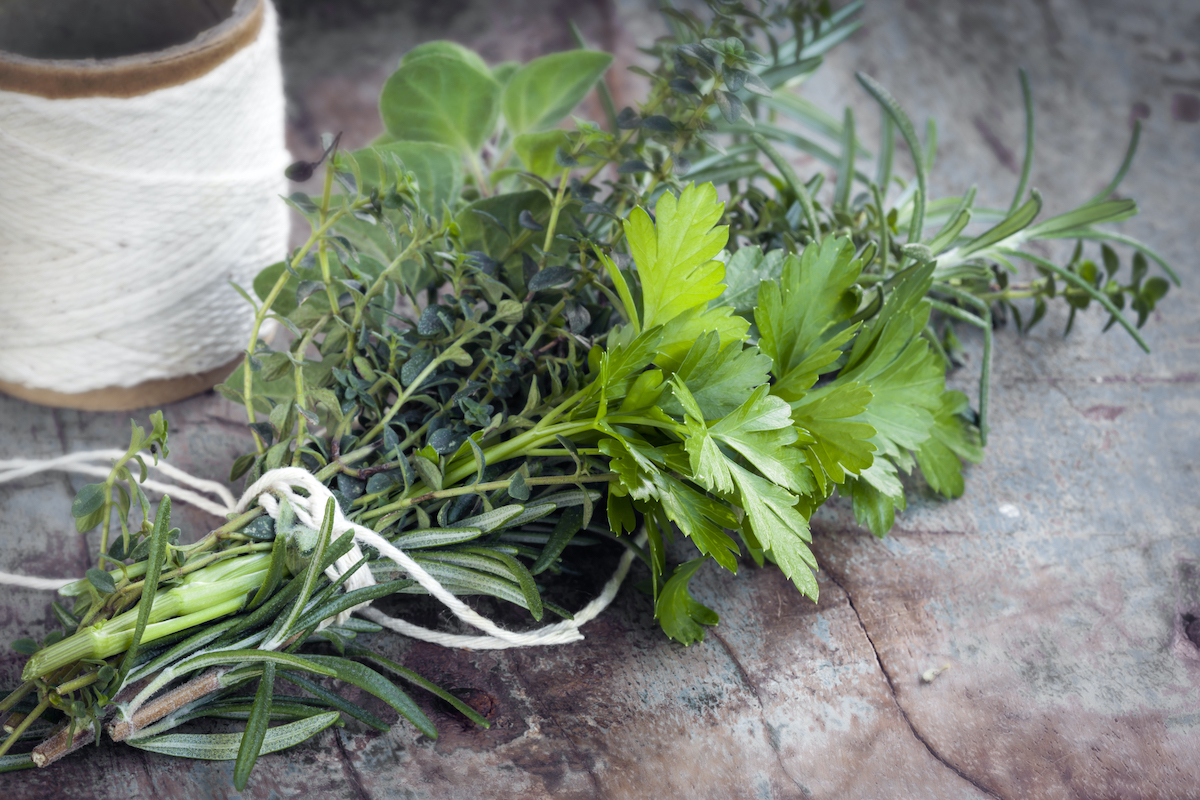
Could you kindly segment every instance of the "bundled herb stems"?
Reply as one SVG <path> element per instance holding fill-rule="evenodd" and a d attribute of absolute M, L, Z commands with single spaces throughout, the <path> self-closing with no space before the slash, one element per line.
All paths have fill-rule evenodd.
<path fill-rule="evenodd" d="M 1060 296 L 1076 314 L 1094 302 L 1133 337 L 1170 284 L 1149 272 L 1150 261 L 1178 279 L 1148 246 L 1100 227 L 1136 214 L 1134 201 L 1109 199 L 1130 165 L 1137 137 L 1111 186 L 1072 211 L 1038 222 L 1042 197 L 1027 185 L 1034 150 L 1029 80 L 1020 75 L 1029 122 L 1024 168 L 1008 210 L 979 209 L 974 194 L 934 199 L 928 193 L 935 129 L 922 141 L 900 104 L 873 77 L 858 78 L 880 107 L 884 134 L 873 155 L 858 137 L 853 114 L 832 118 L 794 94 L 827 49 L 853 32 L 856 3 L 838 12 L 801 0 L 749 8 L 711 0 L 709 20 L 667 8 L 674 36 L 656 43 L 646 103 L 617 110 L 601 81 L 612 56 L 583 49 L 492 67 L 461 45 L 435 41 L 410 50 L 383 89 L 379 108 L 387 130 L 372 147 L 350 153 L 331 140 L 323 163 L 293 165 L 297 178 L 325 169 L 322 194 L 287 199 L 312 225 L 308 241 L 242 291 L 257 314 L 244 365 L 219 390 L 247 409 L 249 451 L 234 462 L 229 479 L 252 483 L 283 468 L 302 468 L 332 499 L 309 525 L 282 493 L 188 546 L 170 526 L 169 499 L 153 514 L 132 468 L 167 445 L 166 423 L 155 414 L 150 435 L 135 425 L 130 449 L 106 482 L 83 488 L 73 510 L 81 532 L 103 525 L 100 562 L 53 607 L 63 632 L 16 645 L 30 656 L 21 685 L 0 707 L 15 714 L 2 754 L 29 737 L 43 738 L 39 755 L 2 755 L 0 768 L 48 763 L 108 728 L 112 738 L 155 752 L 236 760 L 235 783 L 244 787 L 256 758 L 349 719 L 384 731 L 389 722 L 336 693 L 339 681 L 374 694 L 429 737 L 435 727 L 395 679 L 433 693 L 478 724 L 487 723 L 451 694 L 358 643 L 381 626 L 344 613 L 382 596 L 428 593 L 430 587 L 369 546 L 345 569 L 355 536 L 334 533 L 336 516 L 378 535 L 454 596 L 489 596 L 525 609 L 532 621 L 572 615 L 543 593 L 548 576 L 595 563 L 573 554 L 611 545 L 631 552 L 648 575 L 649 599 L 665 634 L 687 645 L 718 618 L 689 594 L 688 581 L 711 560 L 726 569 L 773 563 L 808 597 L 818 599 L 808 517 L 836 493 L 850 500 L 859 523 L 883 536 L 906 504 L 905 474 L 952 498 L 964 492 L 963 462 L 979 461 L 986 436 L 992 328 L 1001 315 L 1028 330 Z M 962 323 L 984 332 L 977 404 L 944 385 Z M 1077 239 L 1075 255 L 1061 266 L 1028 251 L 1031 241 Z M 241 721 L 241 731 L 179 734 L 175 727 L 201 717 Z M 796 149 L 816 157 L 837 175 L 797 176 L 789 158 Z M 601 124 L 567 116 L 594 89 L 607 113 Z M 667 545 L 679 534 L 695 545 L 696 559 L 670 564 Z M 913 181 L 894 174 L 896 135 L 912 157 Z M 274 347 L 258 337 L 268 319 L 291 333 Z M 347 591 L 346 581 L 359 570 L 374 580 Z M 1134 253 L 1123 273 L 1117 248 Z M 121 534 L 108 534 L 115 509 Z"/>

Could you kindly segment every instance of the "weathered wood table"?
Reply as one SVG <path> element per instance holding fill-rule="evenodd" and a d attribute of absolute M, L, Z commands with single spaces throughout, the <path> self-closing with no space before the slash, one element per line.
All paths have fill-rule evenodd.
<path fill-rule="evenodd" d="M 1028 68 L 1037 95 L 1039 156 L 1032 180 L 1056 212 L 1102 188 L 1121 156 L 1133 116 L 1144 119 L 1143 149 L 1122 191 L 1138 198 L 1144 213 L 1124 228 L 1158 247 L 1184 276 L 1145 330 L 1155 353 L 1145 357 L 1120 330 L 1100 336 L 1100 315 L 1087 315 L 1064 340 L 1057 312 L 1027 338 L 1000 330 L 993 397 L 993 429 L 985 463 L 968 471 L 966 497 L 951 504 L 918 498 L 883 542 L 856 528 L 846 504 L 835 503 L 815 519 L 821 604 L 805 601 L 774 570 L 708 571 L 692 586 L 723 618 L 706 642 L 684 649 L 658 633 L 645 598 L 627 589 L 580 643 L 555 649 L 472 654 L 376 636 L 379 648 L 445 685 L 465 689 L 494 722 L 486 732 L 421 699 L 443 733 L 434 743 L 402 723 L 383 735 L 354 724 L 260 761 L 245 796 L 468 798 L 558 797 L 837 798 L 1176 798 L 1200 796 L 1200 636 L 1188 637 L 1187 622 L 1200 615 L 1200 268 L 1200 11 L 1189 1 L 1025 0 L 1003 3 L 879 1 L 867 8 L 865 30 L 834 52 L 806 95 L 834 111 L 851 102 L 869 142 L 879 117 L 851 76 L 859 68 L 883 81 L 917 119 L 938 118 L 943 146 L 933 183 L 941 194 L 978 182 L 984 204 L 1005 205 L 1016 179 L 1023 129 L 1016 65 Z M 396 54 L 419 39 L 447 35 L 480 45 L 492 60 L 570 46 L 559 26 L 567 13 L 579 14 L 588 34 L 630 57 L 633 36 L 655 31 L 640 4 L 484 3 L 462 1 L 419 13 L 371 9 L 383 3 L 285 3 L 285 55 L 294 105 L 293 146 L 310 153 L 322 128 L 347 130 L 364 141 L 373 133 L 372 99 Z M 229 763 L 187 762 L 102 744 L 47 769 L 0 776 L 0 793 L 9 798 L 227 797 L 234 794 Z M 97 545 L 74 534 L 68 507 L 78 480 L 50 474 L 0 488 L 0 569 L 49 576 L 79 576 Z M 0 397 L 0 453 L 45 456 L 126 442 L 129 415 L 53 411 Z M 176 464 L 218 478 L 247 443 L 236 409 L 212 394 L 166 408 Z M 42 633 L 51 622 L 46 594 L 4 590 L 0 634 L 5 641 Z M 0 657 L 0 683 L 13 685 L 21 660 L 11 652 Z M 213 520 L 177 505 L 184 529 L 200 533 Z M 545 24 L 544 39 L 519 34 L 527 24 Z M 954 377 L 969 388 L 976 361 Z M 924 684 L 923 671 L 952 667 Z"/>

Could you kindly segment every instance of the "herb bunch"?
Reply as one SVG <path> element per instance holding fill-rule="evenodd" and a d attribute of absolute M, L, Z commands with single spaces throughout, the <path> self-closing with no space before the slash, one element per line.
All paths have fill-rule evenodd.
<path fill-rule="evenodd" d="M 648 96 L 637 108 L 616 109 L 602 79 L 612 55 L 583 49 L 492 67 L 461 45 L 437 41 L 410 50 L 384 87 L 379 107 L 387 132 L 369 148 L 346 153 L 333 137 L 321 162 L 292 165 L 301 180 L 324 166 L 322 192 L 287 199 L 312 227 L 306 244 L 259 275 L 253 287 L 254 329 L 244 364 L 219 390 L 246 409 L 254 449 L 236 460 L 229 478 L 250 483 L 279 466 L 303 467 L 330 489 L 342 514 L 388 538 L 456 595 L 489 596 L 525 609 L 534 620 L 571 613 L 543 596 L 546 575 L 587 566 L 568 550 L 615 540 L 644 563 L 656 616 L 666 634 L 687 645 L 718 618 L 689 594 L 688 582 L 709 559 L 733 571 L 743 558 L 777 564 L 805 596 L 818 597 L 807 519 L 836 492 L 851 499 L 858 522 L 883 536 L 907 501 L 902 477 L 919 469 L 929 487 L 950 498 L 964 492 L 963 462 L 979 461 L 986 438 L 992 329 L 1006 315 L 1027 331 L 1059 296 L 1077 313 L 1095 302 L 1145 348 L 1138 331 L 1170 284 L 1148 273 L 1151 260 L 1177 282 L 1168 265 L 1143 243 L 1100 227 L 1136 214 L 1134 201 L 1109 199 L 1130 165 L 1138 131 L 1112 185 L 1074 210 L 1039 222 L 1042 197 L 1028 186 L 1033 150 L 1032 94 L 1021 73 L 1028 122 L 1025 162 L 1009 209 L 978 208 L 973 188 L 961 197 L 929 198 L 928 174 L 937 146 L 932 122 L 923 141 L 897 101 L 874 78 L 857 76 L 882 111 L 883 135 L 873 155 L 859 139 L 852 113 L 833 119 L 790 91 L 818 68 L 823 53 L 855 31 L 858 3 L 832 14 L 826 4 L 793 0 L 759 7 L 709 0 L 709 19 L 667 8 L 673 35 L 653 44 Z M 100 563 L 74 591 L 75 607 L 54 606 L 64 632 L 21 645 L 32 654 L 23 684 L 2 706 L 24 714 L 3 750 L 49 718 L 59 726 L 41 752 L 58 757 L 102 727 L 137 746 L 196 757 L 236 758 L 235 781 L 242 787 L 257 756 L 308 737 L 349 715 L 377 728 L 385 724 L 317 681 L 333 677 L 375 693 L 429 736 L 433 725 L 403 692 L 363 660 L 443 698 L 476 722 L 484 721 L 446 692 L 356 643 L 356 635 L 380 628 L 358 619 L 317 627 L 365 600 L 426 591 L 371 552 L 358 565 L 383 583 L 350 591 L 323 573 L 352 543 L 332 536 L 332 506 L 319 528 L 298 524 L 284 502 L 278 519 L 247 511 L 192 545 L 179 545 L 164 499 L 155 517 L 126 464 L 145 446 L 166 447 L 166 426 L 156 417 L 151 436 L 139 432 L 108 482 L 83 489 L 74 509 L 82 531 L 104 523 Z M 945 384 L 961 323 L 983 331 L 978 405 Z M 175 734 L 170 729 L 199 715 L 245 719 L 243 733 Z M 1031 241 L 1077 239 L 1073 257 L 1063 266 L 1029 252 Z M 835 171 L 800 179 L 785 152 L 799 150 Z M 594 88 L 605 120 L 563 122 Z M 682 565 L 668 563 L 668 544 L 678 531 L 700 552 Z M 893 173 L 897 135 L 913 159 L 911 181 Z M 269 320 L 287 332 L 273 345 L 259 336 Z M 315 639 L 336 649 L 336 657 L 299 650 Z M 1134 251 L 1128 277 L 1123 279 L 1116 246 Z M 106 533 L 114 504 L 123 523 L 119 539 Z M 138 508 L 144 520 L 135 531 L 124 520 Z M 280 680 L 306 693 L 276 694 Z M 1018 260 L 1038 277 L 1019 281 Z M 1100 265 L 1084 256 L 1098 242 Z"/>

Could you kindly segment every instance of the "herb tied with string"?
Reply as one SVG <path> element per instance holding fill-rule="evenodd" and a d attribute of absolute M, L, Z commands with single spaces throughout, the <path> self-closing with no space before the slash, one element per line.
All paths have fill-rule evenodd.
<path fill-rule="evenodd" d="M 689 594 L 688 582 L 710 559 L 733 571 L 743 559 L 778 565 L 806 597 L 818 598 L 808 519 L 834 493 L 850 498 L 857 521 L 882 537 L 908 502 L 901 476 L 919 470 L 929 488 L 951 498 L 964 492 L 963 461 L 979 461 L 986 438 L 993 326 L 1006 315 L 1027 331 L 1060 296 L 1075 314 L 1095 302 L 1134 338 L 1170 284 L 1148 272 L 1152 261 L 1177 284 L 1171 268 L 1145 244 L 1099 226 L 1135 215 L 1133 200 L 1110 199 L 1133 159 L 1138 131 L 1111 186 L 1070 212 L 1038 221 L 1043 198 L 1028 186 L 1034 139 L 1030 88 L 1020 73 L 1028 121 L 1025 161 L 1012 204 L 1001 210 L 977 207 L 973 188 L 960 197 L 930 198 L 927 178 L 937 148 L 933 123 L 922 140 L 898 102 L 873 77 L 857 76 L 881 110 L 883 136 L 872 154 L 860 139 L 851 112 L 832 118 L 793 92 L 820 64 L 822 54 L 855 30 L 858 3 L 832 14 L 826 4 L 794 0 L 760 7 L 709 0 L 709 19 L 667 8 L 673 36 L 654 43 L 647 98 L 635 108 L 616 109 L 602 79 L 612 55 L 583 49 L 489 67 L 475 52 L 446 41 L 410 50 L 384 87 L 379 108 L 387 130 L 373 146 L 348 153 L 329 140 L 321 195 L 293 194 L 288 201 L 312 225 L 308 241 L 242 291 L 256 315 L 245 363 L 219 390 L 246 409 L 254 447 L 234 463 L 230 478 L 252 481 L 278 467 L 302 467 L 328 487 L 344 515 L 389 539 L 456 595 L 490 597 L 523 609 L 534 620 L 571 613 L 542 594 L 551 575 L 596 564 L 571 554 L 613 542 L 636 553 L 657 619 L 668 636 L 688 645 L 718 618 Z M 348 592 L 322 573 L 351 543 L 332 536 L 332 505 L 318 529 L 248 511 L 192 545 L 179 545 L 165 499 L 154 516 L 127 465 L 148 442 L 166 448 L 166 425 L 157 417 L 149 438 L 141 430 L 108 482 L 83 489 L 75 511 L 82 530 L 108 524 L 115 504 L 123 530 L 73 593 L 74 608 L 54 604 L 64 632 L 18 644 L 32 655 L 21 686 L 2 706 L 22 713 L 4 751 L 50 719 L 59 726 L 32 756 L 4 756 L 3 768 L 50 762 L 101 730 L 139 747 L 195 757 L 236 759 L 235 784 L 243 787 L 256 757 L 312 735 L 348 715 L 376 728 L 387 724 L 321 683 L 333 677 L 379 696 L 428 736 L 437 733 L 421 709 L 375 667 L 434 693 L 477 722 L 484 722 L 453 696 L 355 641 L 378 625 L 353 619 L 317 631 L 318 624 L 365 600 L 426 591 L 371 552 L 358 566 L 385 583 Z M 983 331 L 977 406 L 944 384 L 956 353 L 958 323 Z M 175 734 L 170 729 L 200 715 L 246 720 L 243 733 Z M 1077 239 L 1075 254 L 1062 266 L 1029 251 L 1030 242 Z M 836 173 L 827 189 L 824 170 L 801 180 L 788 158 L 806 152 Z M 594 88 L 605 114 L 601 123 L 566 117 Z M 668 545 L 678 533 L 694 544 L 698 557 L 672 565 Z M 911 180 L 892 168 L 897 135 L 912 159 Z M 273 346 L 259 337 L 269 319 L 291 334 Z M 336 657 L 299 650 L 315 639 L 334 647 Z M 1133 252 L 1131 269 L 1123 273 L 1117 248 Z M 124 521 L 134 507 L 144 516 L 139 530 Z M 293 174 L 312 175 L 322 164 L 301 163 Z"/>

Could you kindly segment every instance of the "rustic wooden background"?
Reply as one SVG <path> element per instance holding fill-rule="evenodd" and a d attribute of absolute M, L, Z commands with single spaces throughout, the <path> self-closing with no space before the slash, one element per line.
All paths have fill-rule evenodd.
<path fill-rule="evenodd" d="M 1200 612 L 1200 434 L 1199 192 L 1200 180 L 1200 9 L 1190 0 L 874 1 L 865 9 L 865 29 L 834 52 L 806 95 L 833 111 L 850 102 L 870 142 L 879 118 L 851 74 L 864 69 L 885 83 L 916 119 L 938 118 L 942 145 L 933 184 L 942 193 L 979 183 L 982 202 L 1002 206 L 1015 184 L 1023 131 L 1016 65 L 1028 68 L 1037 95 L 1039 158 L 1032 177 L 1054 213 L 1102 188 L 1121 157 L 1133 117 L 1144 121 L 1143 149 L 1122 191 L 1138 198 L 1144 213 L 1122 229 L 1155 244 L 1184 276 L 1145 330 L 1154 354 L 1144 356 L 1120 330 L 1101 336 L 1099 315 L 1087 315 L 1065 340 L 1058 311 L 1029 337 L 999 331 L 991 439 L 985 463 L 968 471 L 966 497 L 946 504 L 920 495 L 883 542 L 857 529 L 845 504 L 834 503 L 815 520 L 821 604 L 806 602 L 773 570 L 708 571 L 693 585 L 723 619 L 706 642 L 684 649 L 657 633 L 645 598 L 628 589 L 578 644 L 556 649 L 493 653 L 452 652 L 379 635 L 378 647 L 447 686 L 463 689 L 494 722 L 490 731 L 473 730 L 443 708 L 424 703 L 443 733 L 434 743 L 403 723 L 382 735 L 353 724 L 259 762 L 245 797 L 470 798 L 1180 798 L 1200 796 L 1200 625 L 1186 627 Z M 398 55 L 420 40 L 448 36 L 478 47 L 488 59 L 525 58 L 569 46 L 564 20 L 573 15 L 592 39 L 629 59 L 660 27 L 642 0 L 448 0 L 427 4 L 365 0 L 286 0 L 283 37 L 294 151 L 311 155 L 323 130 L 345 130 L 352 145 L 366 142 L 378 128 L 373 98 Z M 0 775 L 0 793 L 13 798 L 230 797 L 232 764 L 179 761 L 107 744 L 81 751 L 47 771 Z M 81 575 L 96 544 L 74 534 L 68 509 L 78 480 L 50 474 L 0 488 L 0 569 L 52 576 Z M 0 397 L 0 455 L 46 456 L 126 442 L 129 415 L 55 411 Z M 174 462 L 217 478 L 247 445 L 236 409 L 212 394 L 167 407 Z M 39 634 L 51 623 L 45 594 L 3 590 L 0 639 Z M 0 685 L 14 685 L 21 658 L 0 655 Z M 204 531 L 213 520 L 178 506 L 185 530 Z M 965 388 L 973 381 L 973 360 L 954 379 Z M 922 671 L 951 666 L 926 685 Z"/>

